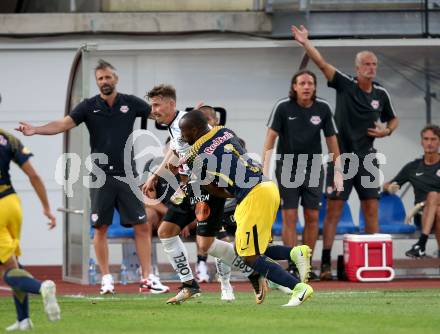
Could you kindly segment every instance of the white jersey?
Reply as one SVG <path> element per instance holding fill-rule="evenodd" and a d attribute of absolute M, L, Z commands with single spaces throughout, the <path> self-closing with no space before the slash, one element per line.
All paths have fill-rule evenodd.
<path fill-rule="evenodd" d="M 174 119 L 168 126 L 168 130 L 171 137 L 170 144 L 170 148 L 174 151 L 178 153 L 179 157 L 184 157 L 191 147 L 189 144 L 182 140 L 181 129 L 180 131 L 179 123 L 180 119 L 189 112 L 176 110 L 176 115 Z M 179 168 L 179 174 L 189 175 L 190 173 L 189 167 L 185 164 Z M 209 128 L 213 128 L 210 125 Z"/>
<path fill-rule="evenodd" d="M 188 151 L 190 149 L 190 145 L 182 140 L 181 130 L 180 130 L 179 126 L 179 122 L 182 117 L 188 112 L 184 111 L 181 111 L 177 110 L 176 115 L 174 119 L 168 126 L 168 130 L 170 134 L 171 138 L 170 144 L 170 148 L 178 153 L 179 157 L 183 157 Z"/>

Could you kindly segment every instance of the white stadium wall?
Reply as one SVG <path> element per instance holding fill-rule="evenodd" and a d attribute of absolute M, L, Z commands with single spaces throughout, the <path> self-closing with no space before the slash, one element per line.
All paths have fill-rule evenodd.
<path fill-rule="evenodd" d="M 53 210 L 62 205 L 62 194 L 59 187 L 54 180 L 54 169 L 56 161 L 62 152 L 62 136 L 45 137 L 41 136 L 26 137 L 13 130 L 19 122 L 24 120 L 36 125 L 40 125 L 52 120 L 63 116 L 67 82 L 71 63 L 75 50 L 35 50 L 23 49 L 5 50 L 5 43 L 0 43 L 0 92 L 2 96 L 2 102 L 0 106 L 0 127 L 14 134 L 35 154 L 31 161 L 44 181 L 47 188 L 50 203 Z M 23 254 L 21 261 L 25 264 L 60 264 L 62 260 L 62 223 L 60 214 L 56 214 L 58 221 L 58 227 L 52 231 L 47 230 L 47 219 L 43 216 L 40 203 L 27 178 L 13 163 L 12 174 L 13 184 L 21 199 L 24 215 L 21 241 Z"/>
<path fill-rule="evenodd" d="M 218 35 L 207 35 L 200 37 L 127 38 L 111 37 L 104 39 L 83 38 L 31 40 L 0 40 L 0 89 L 3 99 L 0 109 L 0 127 L 12 133 L 19 120 L 25 120 L 37 125 L 63 117 L 69 71 L 76 49 L 85 42 L 98 44 L 98 50 L 89 54 L 92 61 L 102 57 L 114 64 L 120 75 L 119 91 L 134 94 L 142 98 L 154 84 L 169 83 L 176 87 L 178 96 L 178 109 L 190 106 L 201 100 L 208 104 L 225 107 L 228 112 L 227 125 L 235 130 L 247 143 L 249 151 L 260 155 L 266 130 L 266 123 L 275 101 L 286 96 L 292 74 L 297 70 L 303 51 L 291 41 L 277 42 L 244 37 L 233 37 Z M 434 57 L 440 49 L 439 43 L 429 46 L 427 40 L 413 41 L 351 41 L 316 41 L 325 57 L 343 71 L 353 73 L 354 53 L 366 48 L 378 51 L 379 63 L 378 80 L 388 89 L 401 122 L 397 131 L 390 137 L 377 141 L 377 148 L 387 156 L 389 162 L 383 168 L 386 180 L 392 177 L 404 163 L 420 155 L 419 132 L 425 122 L 424 91 L 415 88 L 408 78 L 424 89 L 425 79 L 420 70 L 425 54 L 431 61 L 431 72 L 440 73 L 439 59 Z M 38 200 L 25 176 L 14 167 L 12 171 L 14 185 L 21 196 L 24 212 L 24 218 L 22 243 L 24 264 L 62 264 L 62 215 L 57 213 L 59 227 L 54 231 L 47 231 L 45 219 L 41 212 Z M 48 137 L 43 136 L 25 137 L 15 132 L 17 136 L 36 154 L 32 161 L 47 185 L 52 209 L 62 206 L 63 193 L 54 180 L 55 163 L 62 152 L 63 137 L 59 135 Z M 323 77 L 319 74 L 318 95 L 329 100 L 333 107 L 335 99 L 334 91 L 326 87 Z M 433 121 L 439 124 L 439 102 L 433 99 L 432 110 Z M 357 195 L 353 195 L 350 200 L 353 216 L 357 221 L 358 207 Z M 432 90 L 439 92 L 439 78 L 432 81 Z M 91 94 L 97 93 L 91 72 Z M 408 195 L 404 200 L 407 207 L 411 206 L 412 196 Z M 165 138 L 166 134 L 161 132 L 160 137 Z M 411 63 L 405 66 L 398 62 Z M 318 72 L 314 66 L 309 67 Z"/>

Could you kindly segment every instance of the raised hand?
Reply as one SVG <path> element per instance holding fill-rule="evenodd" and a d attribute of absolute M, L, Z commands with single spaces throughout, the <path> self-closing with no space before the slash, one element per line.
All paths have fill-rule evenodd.
<path fill-rule="evenodd" d="M 304 45 L 308 40 L 308 31 L 302 24 L 299 28 L 294 25 L 292 25 L 291 28 L 292 36 L 299 44 Z"/>
<path fill-rule="evenodd" d="M 206 104 L 202 101 L 198 101 L 194 108 L 196 110 L 205 105 Z"/>

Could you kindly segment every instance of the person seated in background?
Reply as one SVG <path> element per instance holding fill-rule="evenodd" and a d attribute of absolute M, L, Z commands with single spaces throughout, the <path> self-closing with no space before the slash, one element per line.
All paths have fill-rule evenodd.
<path fill-rule="evenodd" d="M 391 193 L 395 193 L 400 189 L 402 185 L 408 182 L 413 186 L 415 198 L 415 207 L 411 212 L 407 221 L 419 211 L 423 208 L 423 212 L 421 222 L 421 234 L 419 240 L 405 253 L 407 256 L 417 258 L 425 256 L 426 244 L 430 233 L 433 229 L 440 249 L 440 156 L 439 152 L 440 144 L 440 127 L 436 125 L 426 125 L 421 132 L 421 143 L 424 153 L 423 157 L 407 163 L 391 181 L 384 184 L 384 191 Z"/>

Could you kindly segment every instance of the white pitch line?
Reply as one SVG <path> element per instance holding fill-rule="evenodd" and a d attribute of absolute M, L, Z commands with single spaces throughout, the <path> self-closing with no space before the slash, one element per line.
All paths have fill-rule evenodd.
<path fill-rule="evenodd" d="M 367 291 L 356 291 L 350 290 L 352 291 L 342 290 L 339 290 L 335 291 L 329 291 L 315 292 L 318 293 L 321 295 L 348 295 L 367 294 L 377 294 L 382 292 L 377 290 Z"/>
<path fill-rule="evenodd" d="M 120 297 L 112 296 L 104 297 L 96 296 L 98 297 L 93 296 L 79 295 L 65 295 L 62 297 L 73 299 L 82 299 L 94 301 L 110 301 L 119 300 L 123 301 L 130 300 L 149 300 L 148 296 L 142 297 L 132 297 L 128 296 L 124 297 Z"/>
<path fill-rule="evenodd" d="M 326 291 L 318 292 L 320 291 L 315 292 L 315 295 L 319 295 L 325 297 L 345 296 L 368 295 L 386 295 L 409 296 L 408 291 L 410 291 L 413 289 L 407 289 L 405 290 L 387 290 L 357 291 L 352 290 L 348 291 L 341 290 L 333 291 Z M 435 296 L 440 295 L 440 294 L 433 293 L 432 291 L 426 291 L 426 294 L 429 294 L 431 296 Z"/>

